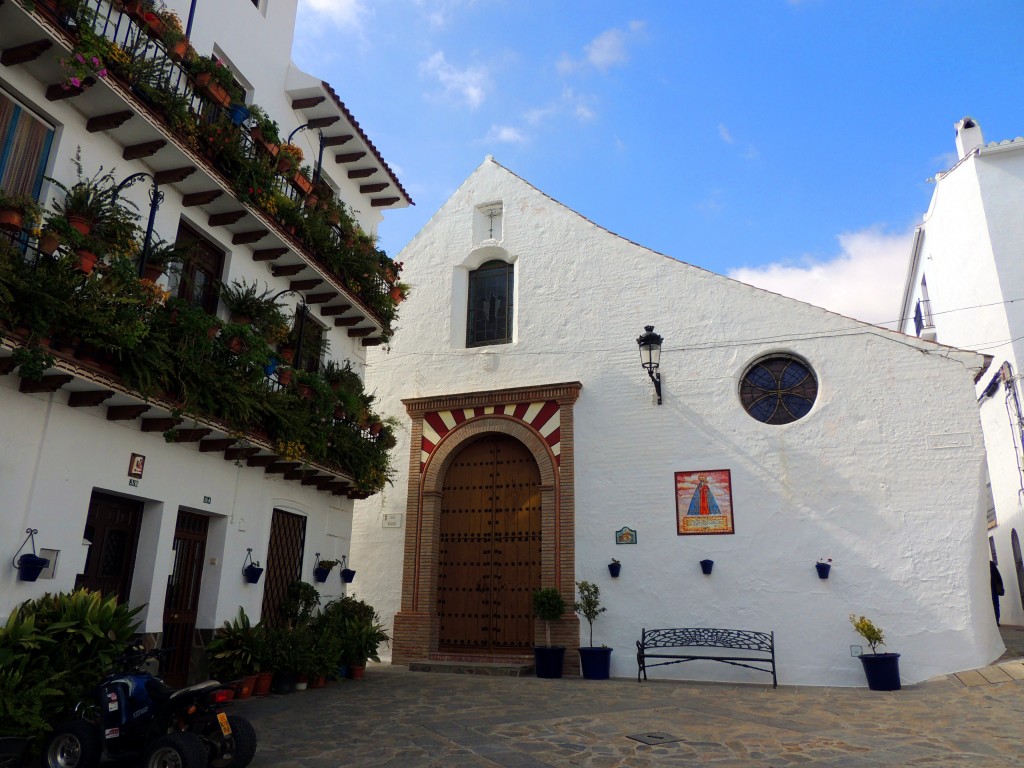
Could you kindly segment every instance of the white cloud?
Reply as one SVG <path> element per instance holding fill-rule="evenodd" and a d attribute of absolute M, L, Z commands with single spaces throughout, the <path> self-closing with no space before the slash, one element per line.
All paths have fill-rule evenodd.
<path fill-rule="evenodd" d="M 735 140 L 731 134 L 727 126 L 723 123 L 719 123 L 718 127 L 718 131 L 719 135 L 723 142 L 727 144 L 734 144 Z"/>
<path fill-rule="evenodd" d="M 730 270 L 729 277 L 863 321 L 895 328 L 912 240 L 912 233 L 894 234 L 884 232 L 879 226 L 856 232 L 840 234 L 837 238 L 841 252 L 829 259 L 821 261 L 807 256 L 799 264 L 777 263 L 757 267 Z"/>
<path fill-rule="evenodd" d="M 438 28 L 447 26 L 456 12 L 462 8 L 472 6 L 476 0 L 415 0 L 415 4 L 421 9 L 428 22 L 433 26 Z"/>
<path fill-rule="evenodd" d="M 312 12 L 318 15 L 323 16 L 336 25 L 340 27 L 356 30 L 361 29 L 363 19 L 368 12 L 363 0 L 300 0 L 300 6 L 305 6 Z"/>
<path fill-rule="evenodd" d="M 486 92 L 490 85 L 489 79 L 486 69 L 479 67 L 469 67 L 460 69 L 448 63 L 442 51 L 438 51 L 420 65 L 421 75 L 432 77 L 438 81 L 446 94 L 463 101 L 472 109 L 478 108 L 486 98 Z"/>
<path fill-rule="evenodd" d="M 624 35 L 622 31 L 617 29 L 611 29 L 602 33 L 588 44 L 584 48 L 588 62 L 600 71 L 606 71 L 616 64 L 624 63 L 627 59 Z"/>
<path fill-rule="evenodd" d="M 484 141 L 488 143 L 504 143 L 513 144 L 526 142 L 526 136 L 518 129 L 512 126 L 508 126 L 492 125 L 491 128 Z"/>
<path fill-rule="evenodd" d="M 627 23 L 627 29 L 613 28 L 604 31 L 584 46 L 584 55 L 581 61 L 563 53 L 555 66 L 560 74 L 566 75 L 580 69 L 587 64 L 602 72 L 606 72 L 613 67 L 625 63 L 628 59 L 627 43 L 641 33 L 646 28 L 646 21 L 634 20 Z"/>

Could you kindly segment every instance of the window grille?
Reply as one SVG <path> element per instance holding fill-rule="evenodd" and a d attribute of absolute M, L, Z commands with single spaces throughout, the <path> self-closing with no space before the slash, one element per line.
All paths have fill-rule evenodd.
<path fill-rule="evenodd" d="M 512 341 L 513 296 L 514 282 L 514 265 L 499 261 L 488 261 L 469 274 L 469 286 L 467 326 L 467 347 L 473 347 L 508 343 Z"/>

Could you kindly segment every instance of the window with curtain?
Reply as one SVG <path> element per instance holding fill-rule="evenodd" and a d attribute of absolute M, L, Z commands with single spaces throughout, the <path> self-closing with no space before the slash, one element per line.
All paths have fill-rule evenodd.
<path fill-rule="evenodd" d="M 211 244 L 189 226 L 180 223 L 175 243 L 185 255 L 184 262 L 171 272 L 171 289 L 173 294 L 212 314 L 216 313 L 218 302 L 217 283 L 221 278 L 224 256 L 223 252 Z"/>
<path fill-rule="evenodd" d="M 485 263 L 469 274 L 469 286 L 466 346 L 471 347 L 511 343 L 512 335 L 514 266 L 503 261 L 493 260 Z"/>
<path fill-rule="evenodd" d="M 20 104 L 0 91 L 0 187 L 9 194 L 28 194 L 38 199 L 54 132 L 52 127 L 42 121 Z"/>

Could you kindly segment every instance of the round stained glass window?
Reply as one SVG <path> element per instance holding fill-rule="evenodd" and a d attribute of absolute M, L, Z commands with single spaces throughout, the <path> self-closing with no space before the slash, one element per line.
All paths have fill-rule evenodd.
<path fill-rule="evenodd" d="M 787 424 L 802 418 L 811 410 L 817 395 L 817 381 L 813 372 L 807 364 L 795 358 L 786 356 L 772 356 L 760 360 L 751 365 L 743 376 L 740 387 L 740 399 L 745 410 L 754 418 L 766 424 Z"/>

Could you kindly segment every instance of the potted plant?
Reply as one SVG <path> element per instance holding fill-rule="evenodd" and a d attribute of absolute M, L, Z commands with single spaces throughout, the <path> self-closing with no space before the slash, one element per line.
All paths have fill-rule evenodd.
<path fill-rule="evenodd" d="M 878 653 L 877 647 L 884 644 L 884 632 L 869 619 L 864 616 L 858 616 L 850 613 L 849 619 L 856 632 L 862 636 L 868 644 L 871 650 L 870 654 L 861 654 L 859 657 L 863 666 L 870 690 L 883 691 L 900 690 L 901 686 L 898 661 L 900 657 L 900 653 Z"/>
<path fill-rule="evenodd" d="M 536 617 L 544 621 L 545 625 L 545 646 L 535 646 L 534 651 L 536 671 L 536 676 L 543 678 L 560 678 L 562 675 L 565 647 L 551 645 L 550 632 L 550 622 L 558 620 L 564 613 L 566 609 L 566 603 L 560 592 L 555 587 L 547 587 L 534 591 L 532 598 L 533 611 Z"/>
<path fill-rule="evenodd" d="M 291 143 L 280 144 L 278 156 L 278 171 L 283 174 L 289 175 L 297 170 L 300 166 L 304 157 L 304 154 L 301 148 Z"/>
<path fill-rule="evenodd" d="M 607 609 L 600 605 L 600 590 L 596 584 L 584 580 L 576 583 L 579 598 L 573 605 L 574 611 L 587 619 L 589 626 L 589 646 L 578 648 L 580 656 L 583 677 L 587 679 L 600 680 L 608 679 L 610 675 L 610 656 L 613 649 L 603 645 L 599 647 L 593 646 L 593 624 L 597 617 Z"/>
<path fill-rule="evenodd" d="M 36 581 L 42 571 L 49 566 L 49 559 L 40 557 L 31 553 L 26 553 L 19 557 L 16 567 L 19 572 L 19 578 L 21 581 L 32 582 Z"/>
<path fill-rule="evenodd" d="M 255 692 L 259 668 L 257 629 L 253 627 L 243 608 L 239 607 L 237 616 L 232 620 L 226 620 L 206 649 L 209 656 L 210 675 L 223 682 L 238 682 L 236 693 L 239 698 L 246 698 Z"/>
<path fill-rule="evenodd" d="M 621 563 L 617 559 L 613 558 L 608 565 L 609 572 L 611 577 L 616 578 L 620 575 L 621 567 Z"/>
<path fill-rule="evenodd" d="M 196 56 L 190 60 L 190 70 L 193 81 L 200 92 L 212 101 L 226 109 L 230 106 L 235 88 L 231 70 L 215 57 Z"/>
<path fill-rule="evenodd" d="M 84 236 L 89 234 L 93 226 L 100 224 L 114 203 L 117 184 L 112 171 L 104 172 L 102 165 L 91 178 L 84 178 L 81 157 L 81 148 L 79 145 L 73 158 L 79 180 L 70 187 L 55 179 L 48 177 L 46 178 L 65 194 L 62 200 L 54 200 L 53 207 L 55 212 L 66 219 L 72 228 Z"/>
<path fill-rule="evenodd" d="M 389 637 L 375 615 L 373 617 L 359 616 L 348 619 L 346 623 L 343 639 L 347 657 L 346 659 L 352 679 L 362 679 L 367 661 L 372 660 L 376 662 L 381 662 L 377 652 L 380 645 L 389 641 Z"/>
<path fill-rule="evenodd" d="M 250 121 L 250 134 L 253 139 L 257 143 L 272 156 L 277 156 L 281 139 L 277 122 L 272 119 L 263 108 L 256 104 L 248 105 Z"/>
<path fill-rule="evenodd" d="M 257 584 L 264 570 L 260 565 L 259 561 L 253 561 L 251 555 L 252 549 L 248 547 L 246 561 L 243 567 L 243 573 L 248 584 Z"/>
<path fill-rule="evenodd" d="M 316 553 L 316 563 L 314 569 L 314 578 L 319 583 L 325 582 L 330 572 L 335 566 L 339 564 L 339 560 L 323 560 L 319 559 L 319 553 Z"/>
<path fill-rule="evenodd" d="M 18 232 L 24 229 L 33 229 L 35 224 L 39 221 L 41 214 L 41 208 L 34 198 L 29 195 L 17 194 L 7 194 L 0 188 L 0 229 L 14 232 Z"/>
<path fill-rule="evenodd" d="M 270 287 L 260 290 L 258 281 L 249 282 L 244 279 L 228 283 L 222 283 L 220 287 L 220 295 L 231 316 L 231 322 L 242 325 L 251 324 L 262 330 L 272 327 L 277 327 L 285 323 L 282 307 L 276 301 Z"/>
<path fill-rule="evenodd" d="M 343 555 L 341 561 L 341 569 L 340 574 L 342 582 L 347 584 L 352 582 L 357 572 L 347 566 L 347 556 Z"/>
<path fill-rule="evenodd" d="M 832 560 L 831 558 L 822 558 L 824 559 L 819 559 L 815 566 L 819 578 L 824 580 L 829 578 Z"/>
<path fill-rule="evenodd" d="M 712 572 L 714 561 L 710 559 L 704 559 L 699 562 L 703 575 L 710 575 Z"/>

